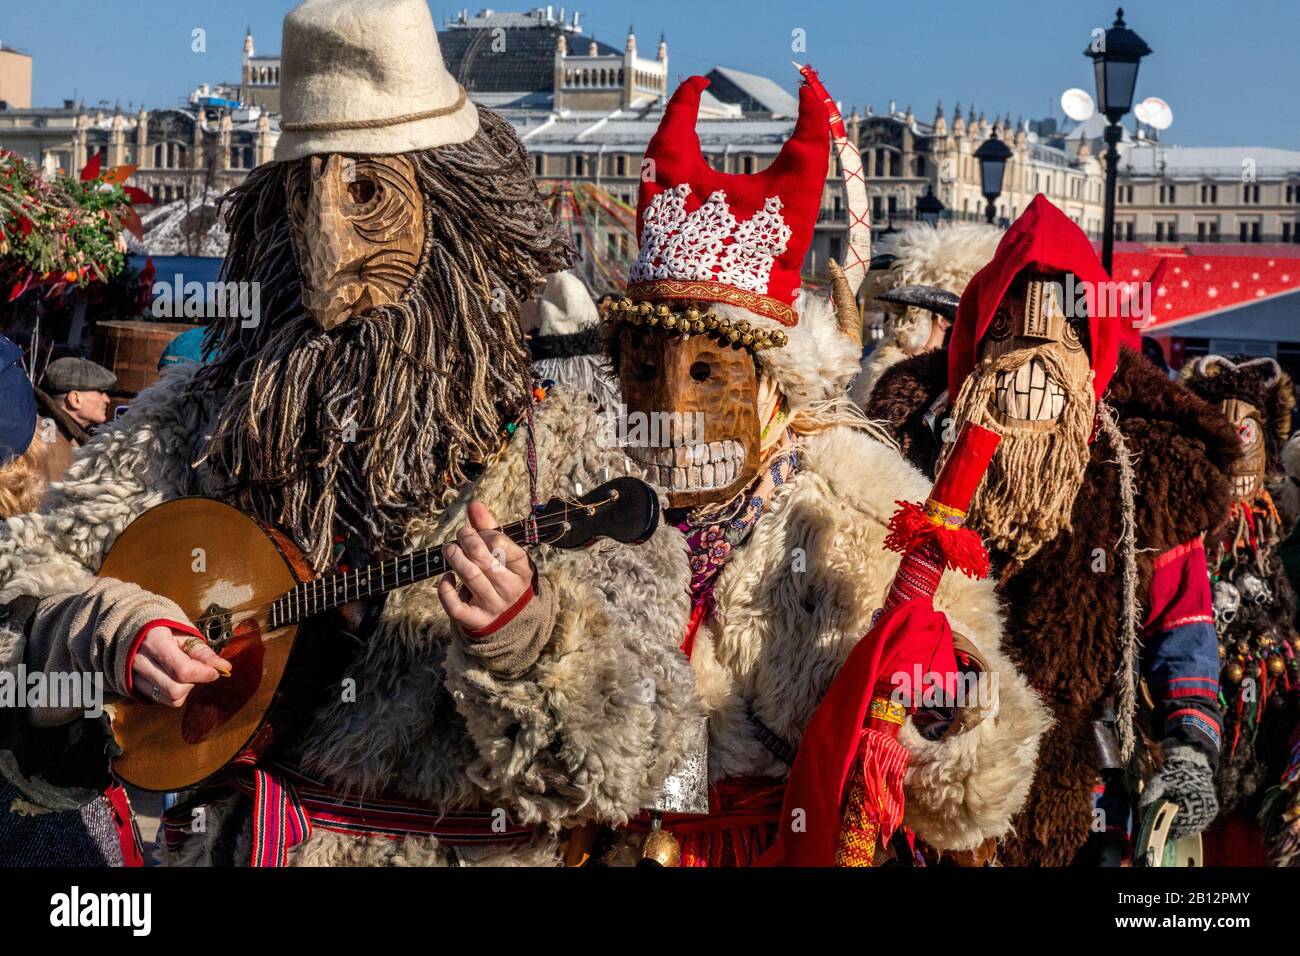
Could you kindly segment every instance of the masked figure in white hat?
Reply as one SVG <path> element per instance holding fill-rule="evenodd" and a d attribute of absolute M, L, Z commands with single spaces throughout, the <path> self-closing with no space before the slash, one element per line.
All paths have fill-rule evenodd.
<path fill-rule="evenodd" d="M 944 221 L 934 226 L 916 222 L 899 231 L 888 252 L 874 257 L 861 292 L 865 298 L 881 300 L 885 315 L 884 337 L 864 359 L 862 371 L 852 386 L 852 398 L 861 406 L 865 406 L 881 376 L 896 363 L 915 355 L 941 350 L 954 315 L 957 300 L 972 276 L 993 256 L 1002 231 L 985 224 Z M 923 285 L 934 297 L 934 301 L 896 301 L 894 297 L 880 298 L 888 293 Z M 936 296 L 941 291 L 949 296 Z"/>
<path fill-rule="evenodd" d="M 0 535 L 0 601 L 20 610 L 0 633 L 0 667 L 59 665 L 103 673 L 108 691 L 154 705 L 184 707 L 191 692 L 229 669 L 169 599 L 94 573 L 123 529 L 150 506 L 188 494 L 220 498 L 285 533 L 316 574 L 456 539 L 444 552 L 456 576 L 415 584 L 321 622 L 311 650 L 339 668 L 260 770 L 253 795 L 216 780 L 165 819 L 169 863 L 344 864 L 558 863 L 563 853 L 556 832 L 591 821 L 621 823 L 651 801 L 699 723 L 687 664 L 678 647 L 687 623 L 685 567 L 670 575 L 680 544 L 656 536 L 639 548 L 602 541 L 583 551 L 522 551 L 492 528 L 527 513 L 532 500 L 584 492 L 627 470 L 587 396 L 561 389 L 538 395 L 519 321 L 520 307 L 570 258 L 568 244 L 536 191 L 526 153 L 505 120 L 472 104 L 444 68 L 425 0 L 308 0 L 286 16 L 283 47 L 283 123 L 274 163 L 256 169 L 225 201 L 230 247 L 223 278 L 257 285 L 260 313 L 213 321 L 210 365 L 178 365 L 83 450 L 40 514 L 15 520 Z M 76 798 L 38 762 L 4 759 L 0 767 L 33 804 Z M 67 729 L 90 741 L 101 728 L 78 721 Z M 291 800 L 257 802 L 281 782 Z M 52 715 L 30 713 L 18 723 L 49 723 Z"/>
<path fill-rule="evenodd" d="M 536 375 L 543 382 L 569 387 L 590 395 L 600 409 L 613 411 L 620 403 L 619 382 L 606 354 L 601 333 L 599 311 L 584 281 L 570 269 L 550 276 L 540 297 L 524 305 L 521 317 Z"/>

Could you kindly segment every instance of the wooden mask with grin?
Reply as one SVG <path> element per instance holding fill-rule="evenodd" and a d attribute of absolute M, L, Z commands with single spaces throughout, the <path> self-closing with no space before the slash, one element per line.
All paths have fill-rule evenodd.
<path fill-rule="evenodd" d="M 348 319 L 398 300 L 414 277 L 425 241 L 424 202 L 412 161 L 403 155 L 349 156 L 330 154 L 314 155 L 293 165 L 288 175 L 288 207 L 295 249 L 302 277 L 302 303 L 323 331 L 331 330 Z"/>
<path fill-rule="evenodd" d="M 751 484 L 759 467 L 760 433 L 757 408 L 758 389 L 757 369 L 751 352 L 704 334 L 686 334 L 623 325 L 618 330 L 615 350 L 626 416 L 625 452 L 645 469 L 645 477 L 667 493 L 670 507 L 681 508 L 725 501 Z"/>
<path fill-rule="evenodd" d="M 1088 345 L 1088 324 L 1086 316 L 1067 315 L 1065 275 L 1040 275 L 1025 272 L 1018 276 L 1002 299 L 981 342 L 979 352 L 982 367 L 987 368 L 1005 356 L 1021 351 L 1027 360 L 1013 368 L 993 373 L 999 378 L 992 399 L 1000 423 L 1013 424 L 1025 430 L 1052 430 L 1064 410 L 1068 394 L 1083 387 L 1090 369 Z M 1047 364 L 1044 353 L 1052 353 L 1056 360 Z"/>

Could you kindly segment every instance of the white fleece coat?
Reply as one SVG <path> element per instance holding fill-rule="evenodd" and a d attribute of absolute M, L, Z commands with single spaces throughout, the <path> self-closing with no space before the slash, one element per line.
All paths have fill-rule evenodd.
<path fill-rule="evenodd" d="M 697 635 L 692 661 L 697 689 L 710 716 L 710 777 L 784 776 L 789 770 L 755 736 L 746 705 L 771 730 L 796 747 L 806 725 L 844 659 L 864 633 L 892 578 L 900 557 L 882 546 L 897 500 L 924 500 L 930 484 L 892 449 L 857 430 L 838 426 L 804 440 L 799 469 L 776 492 L 748 540 L 732 554 L 717 583 L 715 619 Z M 948 615 L 953 629 L 968 638 L 996 676 L 996 696 L 987 706 L 985 719 L 967 731 L 933 743 L 922 738 L 909 721 L 900 738 L 912 755 L 905 781 L 906 823 L 936 849 L 971 850 L 988 838 L 1003 836 L 1029 790 L 1039 737 L 1049 724 L 1046 709 L 1000 650 L 1001 616 L 990 582 L 945 574 L 934 604 Z"/>
<path fill-rule="evenodd" d="M 691 737 L 699 712 L 687 663 L 677 649 L 686 624 L 687 569 L 680 536 L 659 535 L 637 548 L 602 542 L 580 552 L 539 548 L 534 563 L 557 597 L 557 624 L 535 667 L 518 681 L 496 679 L 462 648 L 437 598 L 435 580 L 390 594 L 379 627 L 350 665 L 357 699 L 324 705 L 295 754 L 305 768 L 350 793 L 385 790 L 446 809 L 505 807 L 515 820 L 538 824 L 538 837 L 524 850 L 476 849 L 459 854 L 461 862 L 557 863 L 557 830 L 595 820 L 619 824 L 648 804 Z M 9 519 L 0 540 L 0 604 L 21 595 L 51 596 L 83 591 L 115 538 L 134 517 L 161 501 L 214 488 L 209 476 L 188 467 L 214 419 L 214 409 L 180 399 L 192 369 L 178 367 L 134 402 L 129 413 L 82 449 L 64 484 L 54 487 L 40 513 Z M 543 498 L 599 485 L 601 473 L 620 474 L 625 459 L 609 442 L 586 397 L 556 389 L 537 411 L 540 490 Z M 453 538 L 472 495 L 503 516 L 524 514 L 528 506 L 524 429 L 519 429 L 501 459 L 439 515 L 412 529 L 412 549 Z M 433 839 L 354 838 L 318 830 L 290 855 L 290 863 L 326 865 L 440 864 L 451 858 Z M 205 863 L 233 800 L 209 807 L 205 837 L 192 837 L 172 863 Z M 0 668 L 23 660 L 23 637 L 9 630 L 0 644 Z M 247 858 L 247 825 L 235 859 Z M 0 761 L 0 770 L 13 776 L 13 764 Z M 42 789 L 19 779 L 24 792 Z"/>

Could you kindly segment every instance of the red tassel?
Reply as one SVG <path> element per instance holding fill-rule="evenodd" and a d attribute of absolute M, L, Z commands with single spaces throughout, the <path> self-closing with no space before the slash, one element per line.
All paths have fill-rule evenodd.
<path fill-rule="evenodd" d="M 892 736 L 873 727 L 862 732 L 856 760 L 847 785 L 836 856 L 836 866 L 861 867 L 874 865 L 877 845 L 886 844 L 902 821 L 904 804 L 903 779 L 910 753 Z"/>
<path fill-rule="evenodd" d="M 929 541 L 936 547 L 945 569 L 958 571 L 972 578 L 986 578 L 990 571 L 988 555 L 980 536 L 971 529 L 945 527 L 930 520 L 920 504 L 898 501 L 899 509 L 890 520 L 888 527 L 890 532 L 884 543 L 885 548 L 900 553 L 916 550 Z"/>

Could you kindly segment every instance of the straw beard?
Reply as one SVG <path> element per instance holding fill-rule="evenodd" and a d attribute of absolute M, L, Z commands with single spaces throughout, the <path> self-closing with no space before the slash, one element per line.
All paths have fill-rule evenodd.
<path fill-rule="evenodd" d="M 1073 381 L 1060 356 L 1053 349 L 1020 349 L 983 364 L 968 376 L 951 411 L 955 422 L 971 421 L 992 430 L 1004 438 L 973 500 L 968 522 L 995 547 L 1020 563 L 1026 561 L 1062 532 L 1071 530 L 1071 512 L 1090 459 L 1089 439 L 1093 428 L 1096 405 L 1091 371 L 1080 381 Z M 1033 427 L 1036 423 L 1010 421 L 997 411 L 994 401 L 998 373 L 1013 371 L 1036 357 L 1044 364 L 1048 373 L 1066 392 L 1063 410 L 1050 429 Z"/>
<path fill-rule="evenodd" d="M 480 109 L 480 131 L 467 142 L 409 154 L 424 200 L 426 242 L 412 280 L 398 302 L 373 309 L 324 333 L 301 305 L 300 277 L 287 210 L 288 163 L 262 166 L 224 199 L 230 249 L 221 277 L 228 282 L 260 282 L 261 321 L 245 330 L 239 317 L 216 319 L 204 340 L 220 357 L 195 377 L 193 390 L 229 390 L 213 437 L 202 458 L 229 497 L 255 516 L 289 534 L 318 572 L 332 564 L 334 534 L 355 535 L 373 555 L 399 551 L 408 521 L 427 515 L 503 443 L 501 427 L 530 401 L 530 359 L 518 326 L 519 306 L 540 288 L 547 274 L 568 267 L 571 249 L 533 182 L 526 153 L 506 121 Z"/>

